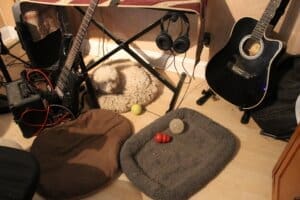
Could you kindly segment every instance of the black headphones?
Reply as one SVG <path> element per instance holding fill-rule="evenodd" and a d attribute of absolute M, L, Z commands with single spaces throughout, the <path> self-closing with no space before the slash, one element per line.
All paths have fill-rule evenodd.
<path fill-rule="evenodd" d="M 173 41 L 172 37 L 168 34 L 168 30 L 165 30 L 164 25 L 164 21 L 162 18 L 160 24 L 161 30 L 160 34 L 157 36 L 156 40 L 156 44 L 158 47 L 160 49 L 165 51 L 174 49 L 173 50 L 177 53 L 183 53 L 187 51 L 189 49 L 190 45 L 189 34 L 190 26 L 188 18 L 185 14 L 178 13 L 180 14 L 176 14 L 174 18 L 168 19 L 172 21 L 172 22 L 176 22 L 179 17 L 186 26 L 186 30 L 182 33 Z"/>

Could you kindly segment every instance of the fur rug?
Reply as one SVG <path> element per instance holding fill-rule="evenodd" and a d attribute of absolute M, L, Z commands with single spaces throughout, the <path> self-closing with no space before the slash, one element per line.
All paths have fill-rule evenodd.
<path fill-rule="evenodd" d="M 148 72 L 142 67 L 140 65 L 129 60 L 117 60 L 102 64 L 96 67 L 90 74 L 91 79 L 95 88 L 98 92 L 99 96 L 98 100 L 101 108 L 111 110 L 117 112 L 128 112 L 133 104 L 139 104 L 143 106 L 147 105 L 157 98 L 159 94 L 159 81 Z"/>

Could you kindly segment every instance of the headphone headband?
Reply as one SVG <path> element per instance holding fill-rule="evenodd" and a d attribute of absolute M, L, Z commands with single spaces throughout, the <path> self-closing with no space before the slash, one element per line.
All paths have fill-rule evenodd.
<path fill-rule="evenodd" d="M 183 13 L 173 12 L 174 13 L 170 13 L 161 19 L 160 22 L 161 33 L 157 36 L 156 41 L 157 46 L 162 50 L 169 50 L 173 49 L 175 52 L 179 53 L 183 53 L 189 49 L 190 45 L 189 37 L 190 25 L 189 20 L 187 16 Z M 168 23 L 173 22 L 177 22 L 180 17 L 182 27 L 182 23 L 184 23 L 186 27 L 186 29 L 184 32 L 181 27 L 181 33 L 173 42 L 171 35 L 168 32 L 168 27 L 165 31 L 164 22 L 168 19 Z M 168 17 L 166 20 L 166 16 L 168 16 Z"/>
<path fill-rule="evenodd" d="M 190 25 L 188 17 L 184 14 L 179 14 L 179 16 L 186 25 L 186 33 L 184 34 L 189 34 L 190 29 Z"/>
<path fill-rule="evenodd" d="M 173 16 L 176 17 L 174 21 L 173 20 L 171 21 L 175 22 L 179 19 L 177 18 L 183 19 L 181 20 L 185 23 L 187 28 L 186 29 L 186 34 L 188 34 L 190 30 L 190 25 L 188 17 L 183 13 L 173 13 Z M 161 21 L 160 25 L 161 31 L 165 31 L 163 32 L 167 31 L 164 29 L 164 20 L 165 22 L 164 18 L 161 18 L 160 22 Z"/>

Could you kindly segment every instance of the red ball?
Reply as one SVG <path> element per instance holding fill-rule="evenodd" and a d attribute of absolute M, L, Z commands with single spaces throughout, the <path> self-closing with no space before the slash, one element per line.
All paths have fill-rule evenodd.
<path fill-rule="evenodd" d="M 172 139 L 172 137 L 166 134 L 158 132 L 158 133 L 155 134 L 154 139 L 157 143 L 167 143 L 171 141 Z"/>

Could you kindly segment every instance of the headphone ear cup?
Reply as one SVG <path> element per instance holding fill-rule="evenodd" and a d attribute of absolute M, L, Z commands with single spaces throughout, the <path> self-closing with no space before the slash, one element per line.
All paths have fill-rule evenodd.
<path fill-rule="evenodd" d="M 174 41 L 173 46 L 173 50 L 178 53 L 183 53 L 187 51 L 189 49 L 190 45 L 190 41 L 188 36 L 186 35 L 184 35 L 179 37 Z"/>
<path fill-rule="evenodd" d="M 173 45 L 173 41 L 171 37 L 168 33 L 164 32 L 162 32 L 157 36 L 156 41 L 156 45 L 157 45 L 159 49 L 166 51 L 171 49 Z"/>

